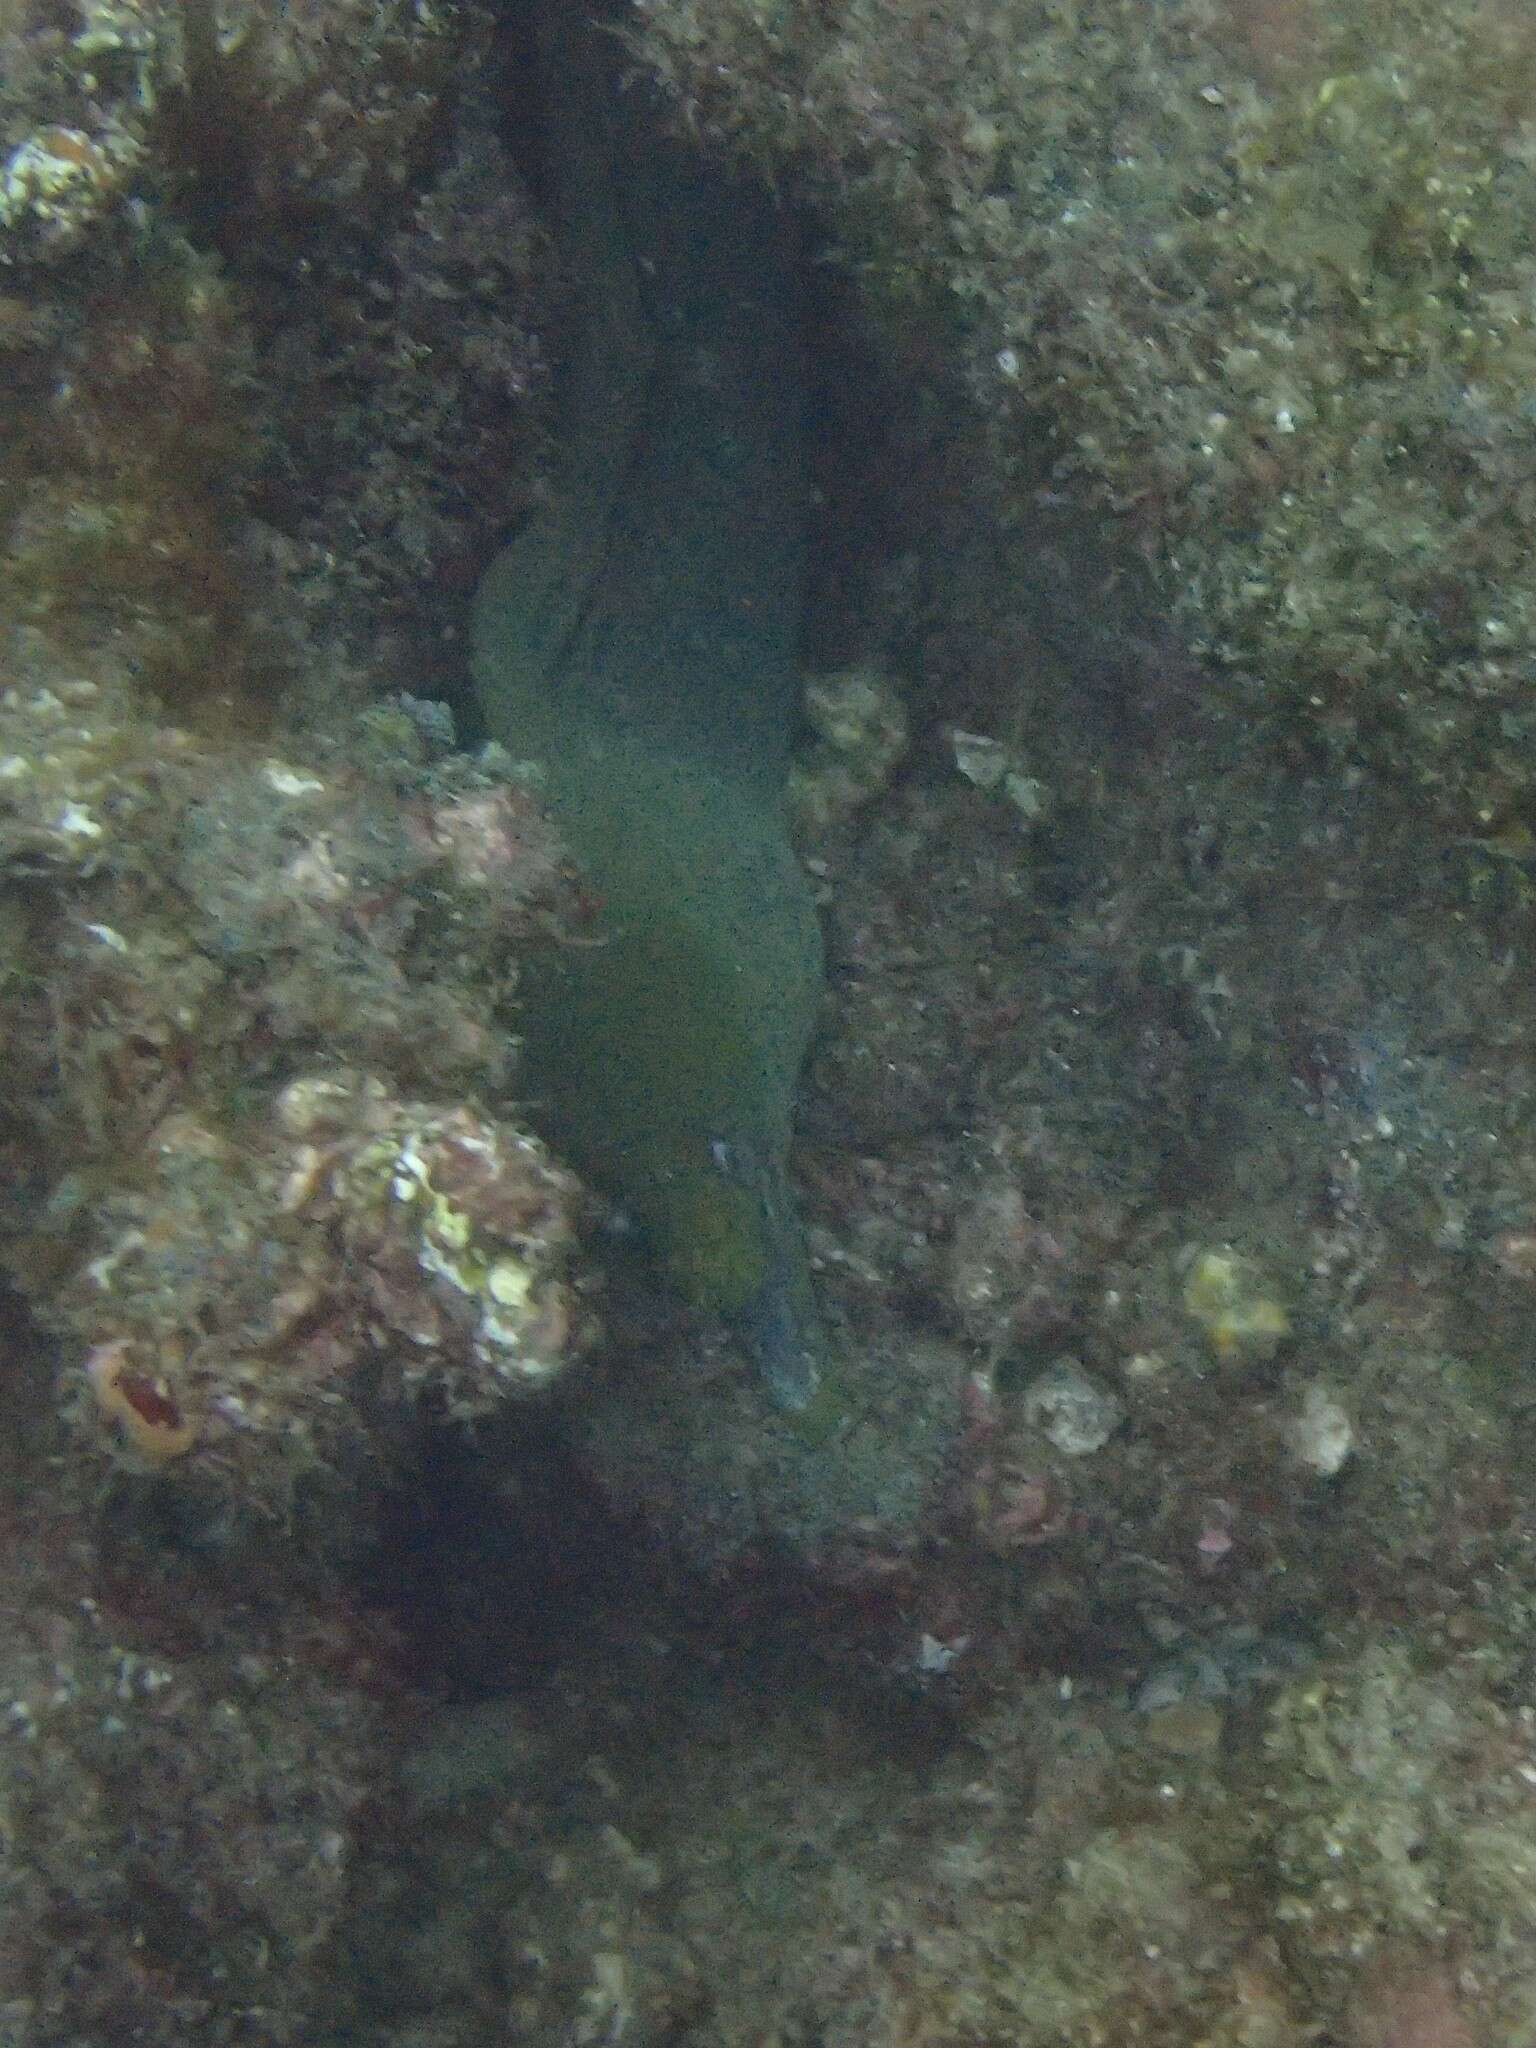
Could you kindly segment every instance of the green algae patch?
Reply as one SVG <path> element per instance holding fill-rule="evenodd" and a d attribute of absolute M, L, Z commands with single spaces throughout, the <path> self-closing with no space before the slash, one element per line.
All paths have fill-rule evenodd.
<path fill-rule="evenodd" d="M 597 899 L 592 943 L 562 949 L 526 977 L 522 1023 L 529 1090 L 551 1136 L 643 1226 L 662 1267 L 688 1300 L 734 1319 L 781 1404 L 801 1408 L 815 1385 L 812 1295 L 785 1168 L 796 1084 L 815 1014 L 821 975 L 820 936 L 808 888 L 786 836 L 785 781 L 799 710 L 797 650 L 803 544 L 802 399 L 793 269 L 784 225 L 763 193 L 705 170 L 656 132 L 639 93 L 614 94 L 598 39 L 552 10 L 540 35 L 547 82 L 553 212 L 581 305 L 563 386 L 564 459 L 548 505 L 493 565 L 476 600 L 475 677 L 488 726 L 512 753 L 540 764 L 547 800 Z"/>

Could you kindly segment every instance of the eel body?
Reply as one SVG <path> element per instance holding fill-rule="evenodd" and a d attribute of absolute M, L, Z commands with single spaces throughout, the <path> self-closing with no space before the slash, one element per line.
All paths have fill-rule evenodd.
<path fill-rule="evenodd" d="M 488 729 L 516 756 L 540 764 L 551 809 L 597 895 L 596 944 L 560 950 L 526 977 L 522 1029 L 529 1090 L 562 1149 L 638 1221 L 664 1270 L 687 1298 L 734 1321 L 779 1404 L 802 1409 L 818 1382 L 814 1306 L 786 1165 L 793 1101 L 821 985 L 820 935 L 807 884 L 787 840 L 783 787 L 799 710 L 797 651 L 803 551 L 802 396 L 793 271 L 783 225 L 765 194 L 701 167 L 663 135 L 642 88 L 618 89 L 617 47 L 566 0 L 547 0 L 540 30 L 551 206 L 578 306 L 562 389 L 562 456 L 548 501 L 491 567 L 475 600 L 473 672 Z"/>

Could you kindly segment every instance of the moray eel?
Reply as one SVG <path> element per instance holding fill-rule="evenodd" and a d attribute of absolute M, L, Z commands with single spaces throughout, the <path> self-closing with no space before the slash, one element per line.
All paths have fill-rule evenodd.
<path fill-rule="evenodd" d="M 804 540 L 803 401 L 793 270 L 784 224 L 766 194 L 701 164 L 667 139 L 648 92 L 632 78 L 620 88 L 619 45 L 567 0 L 546 0 L 537 28 L 548 148 L 547 197 L 578 304 L 561 394 L 562 452 L 548 501 L 491 566 L 475 601 L 474 680 L 488 730 L 516 756 L 540 764 L 550 806 L 596 897 L 596 941 L 533 966 L 523 984 L 524 1073 L 551 1137 L 640 1224 L 662 1268 L 688 1300 L 733 1322 L 779 1406 L 803 1411 L 817 1388 L 819 1344 L 805 1254 L 786 1167 L 794 1097 L 822 976 L 818 919 L 786 834 L 784 782 L 799 711 L 797 652 Z"/>

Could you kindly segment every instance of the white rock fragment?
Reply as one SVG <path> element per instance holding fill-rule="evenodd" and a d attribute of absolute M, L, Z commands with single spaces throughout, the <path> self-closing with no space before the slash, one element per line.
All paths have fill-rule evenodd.
<path fill-rule="evenodd" d="M 1049 807 L 1048 793 L 1044 784 L 1035 777 L 1025 773 L 1015 771 L 1007 774 L 1003 781 L 1003 795 L 1028 823 L 1033 823 L 1043 818 Z"/>
<path fill-rule="evenodd" d="M 1125 1410 L 1116 1395 L 1094 1382 L 1076 1359 L 1063 1357 L 1044 1370 L 1025 1390 L 1020 1407 L 1024 1422 L 1040 1430 L 1061 1454 L 1078 1458 L 1099 1450 L 1119 1426 Z"/>
<path fill-rule="evenodd" d="M 65 836 L 95 840 L 101 837 L 103 829 L 84 806 L 71 800 L 65 802 L 57 818 L 55 829 Z"/>
<path fill-rule="evenodd" d="M 951 736 L 955 765 L 960 774 L 977 788 L 987 791 L 998 789 L 1009 770 L 1010 757 L 1001 743 L 987 736 L 956 729 Z"/>
<path fill-rule="evenodd" d="M 1049 809 L 1049 796 L 1045 785 L 1030 773 L 1021 758 L 1001 742 L 988 736 L 956 729 L 949 734 L 955 765 L 959 773 L 980 791 L 1000 797 L 1014 807 L 1028 824 L 1039 821 Z"/>
<path fill-rule="evenodd" d="M 292 798 L 322 793 L 326 787 L 323 781 L 311 774 L 298 770 L 279 760 L 271 759 L 264 764 L 262 773 L 269 786 L 279 795 Z"/>
<path fill-rule="evenodd" d="M 918 1671 L 925 1675 L 940 1676 L 948 1674 L 969 1646 L 971 1639 L 969 1635 L 963 1635 L 946 1642 L 924 1631 L 920 1637 L 916 1661 Z"/>
<path fill-rule="evenodd" d="M 1313 1381 L 1304 1389 L 1299 1410 L 1290 1418 L 1285 1433 L 1287 1447 L 1296 1463 L 1319 1476 L 1331 1478 L 1337 1474 L 1352 1455 L 1355 1447 L 1355 1433 L 1351 1420 L 1333 1390 L 1324 1381 Z"/>

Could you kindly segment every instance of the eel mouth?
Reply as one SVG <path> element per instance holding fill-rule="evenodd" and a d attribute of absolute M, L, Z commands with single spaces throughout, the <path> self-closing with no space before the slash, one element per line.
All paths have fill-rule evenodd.
<path fill-rule="evenodd" d="M 740 1317 L 740 1332 L 764 1387 L 776 1406 L 791 1415 L 803 1415 L 810 1409 L 823 1384 L 816 1328 L 808 1324 L 808 1304 L 799 1298 L 801 1292 L 786 1271 L 771 1278 Z"/>
<path fill-rule="evenodd" d="M 711 1143 L 712 1163 L 720 1183 L 714 1191 L 710 1214 L 717 1228 L 724 1220 L 740 1242 L 733 1265 L 741 1277 L 740 1299 L 718 1303 L 749 1352 L 765 1389 L 779 1408 L 800 1415 L 811 1405 L 822 1383 L 820 1327 L 801 1240 L 800 1221 L 783 1163 L 745 1139 Z"/>

